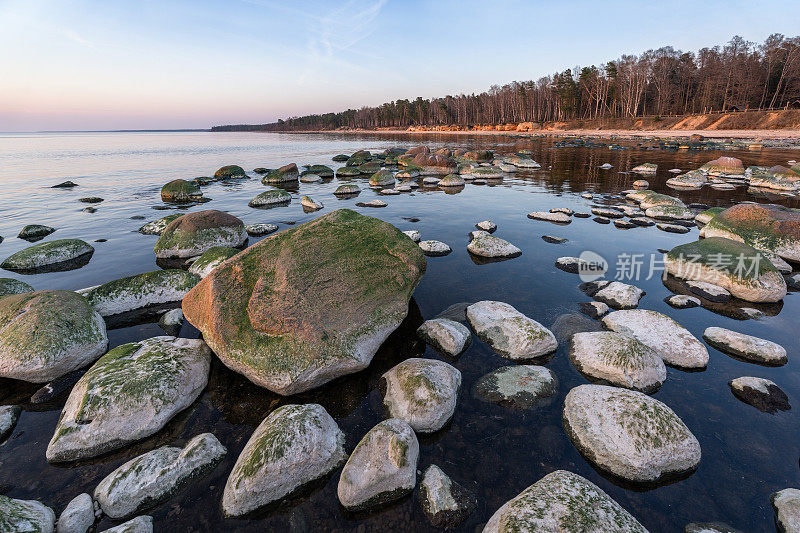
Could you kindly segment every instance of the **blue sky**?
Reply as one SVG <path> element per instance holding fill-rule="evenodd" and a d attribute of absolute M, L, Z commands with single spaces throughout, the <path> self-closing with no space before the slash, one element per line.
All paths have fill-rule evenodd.
<path fill-rule="evenodd" d="M 735 34 L 759 43 L 771 33 L 798 34 L 800 16 L 797 1 L 676 1 L 666 2 L 617 1 L 402 1 L 398 0 L 294 1 L 262 0 L 188 1 L 0 0 L 0 131 L 29 131 L 52 129 L 204 128 L 215 124 L 270 122 L 282 117 L 371 105 L 400 98 L 428 97 L 485 91 L 490 85 L 542 77 L 558 70 L 606 62 L 625 53 L 637 53 L 668 44 L 687 51 L 724 43 Z"/>

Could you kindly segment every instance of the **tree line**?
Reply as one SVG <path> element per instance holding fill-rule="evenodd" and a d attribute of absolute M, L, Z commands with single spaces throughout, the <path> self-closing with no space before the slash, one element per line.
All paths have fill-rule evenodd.
<path fill-rule="evenodd" d="M 596 119 L 610 117 L 660 116 L 792 107 L 800 107 L 800 37 L 788 38 L 781 34 L 773 34 L 759 45 L 735 35 L 726 45 L 700 49 L 697 53 L 680 51 L 668 46 L 635 55 L 625 55 L 604 65 L 570 69 L 533 81 L 513 82 L 501 86 L 495 85 L 480 94 L 448 96 L 430 99 L 401 99 L 374 107 L 365 107 L 339 112 L 288 118 L 271 124 L 216 126 L 212 131 L 274 131 L 329 130 L 340 128 L 364 128 L 454 125 L 464 127 L 513 123 Z"/>

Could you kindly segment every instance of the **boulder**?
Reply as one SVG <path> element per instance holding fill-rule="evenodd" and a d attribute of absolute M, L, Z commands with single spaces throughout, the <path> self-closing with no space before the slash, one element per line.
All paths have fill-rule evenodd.
<path fill-rule="evenodd" d="M 708 182 L 708 178 L 704 171 L 695 170 L 671 178 L 666 181 L 666 185 L 669 187 L 681 190 L 696 190 L 701 188 Z"/>
<path fill-rule="evenodd" d="M 356 203 L 356 206 L 361 207 L 365 207 L 378 208 L 385 207 L 389 204 L 379 199 L 375 199 L 365 202 L 360 202 Z"/>
<path fill-rule="evenodd" d="M 267 185 L 278 184 L 297 181 L 299 176 L 298 168 L 295 163 L 291 163 L 274 170 L 272 170 L 263 176 L 261 180 L 262 184 Z"/>
<path fill-rule="evenodd" d="M 138 232 L 147 235 L 161 235 L 168 225 L 173 221 L 183 215 L 179 213 L 180 214 L 171 214 L 154 221 L 148 223 L 139 228 Z"/>
<path fill-rule="evenodd" d="M 793 488 L 787 488 L 772 494 L 770 499 L 774 512 L 776 521 L 779 531 L 786 533 L 796 533 L 800 532 L 800 490 Z"/>
<path fill-rule="evenodd" d="M 650 184 L 647 180 L 637 180 L 632 183 L 633 187 L 637 189 L 645 189 L 649 188 Z"/>
<path fill-rule="evenodd" d="M 634 338 L 615 332 L 604 331 L 600 332 L 583 332 L 572 335 L 569 359 L 579 372 L 591 380 L 648 393 L 653 392 L 659 388 L 667 378 L 666 368 L 659 354 L 653 349 Z"/>
<path fill-rule="evenodd" d="M 426 261 L 418 246 L 389 223 L 342 208 L 306 223 L 265 238 L 219 266 L 186 295 L 182 303 L 185 318 L 201 331 L 205 340 L 224 364 L 257 384 L 280 394 L 294 394 L 317 387 L 331 380 L 366 368 L 378 348 L 406 317 L 411 294 L 426 270 Z"/>
<path fill-rule="evenodd" d="M 631 172 L 643 174 L 655 174 L 657 170 L 657 164 L 648 163 L 644 163 L 639 165 L 632 168 Z"/>
<path fill-rule="evenodd" d="M 15 379 L 37 383 L 45 383 L 93 362 L 104 352 L 108 343 L 105 322 L 83 297 L 71 291 L 46 290 L 0 297 L 0 377 Z"/>
<path fill-rule="evenodd" d="M 59 517 L 56 528 L 57 533 L 86 533 L 96 520 L 94 504 L 91 496 L 86 493 L 82 493 L 70 501 Z"/>
<path fill-rule="evenodd" d="M 334 195 L 339 196 L 351 196 L 358 195 L 361 189 L 355 184 L 342 184 L 334 191 Z"/>
<path fill-rule="evenodd" d="M 481 377 L 474 386 L 476 396 L 484 401 L 496 403 L 504 407 L 523 410 L 539 405 L 547 403 L 557 390 L 557 381 L 553 372 L 543 366 L 529 365 L 513 365 L 499 368 Z"/>
<path fill-rule="evenodd" d="M 17 237 L 30 242 L 34 242 L 40 240 L 56 231 L 56 229 L 48 226 L 36 224 L 30 224 L 23 227 Z"/>
<path fill-rule="evenodd" d="M 314 211 L 322 209 L 324 206 L 322 203 L 315 200 L 309 196 L 301 196 L 301 204 L 303 208 L 309 210 Z"/>
<path fill-rule="evenodd" d="M 493 152 L 489 150 L 472 150 L 464 153 L 460 156 L 464 159 L 481 163 L 484 162 L 489 162 L 493 160 L 494 156 Z"/>
<path fill-rule="evenodd" d="M 245 172 L 243 168 L 239 166 L 235 165 L 228 165 L 220 168 L 216 171 L 214 175 L 214 179 L 218 180 L 231 179 L 238 179 L 247 177 Z"/>
<path fill-rule="evenodd" d="M 413 490 L 416 484 L 416 471 L 419 454 L 419 444 L 413 429 L 404 421 L 397 419 L 388 419 L 376 425 L 362 438 L 348 459 L 342 471 L 337 490 L 339 501 L 345 508 L 351 511 L 363 510 L 396 500 Z"/>
<path fill-rule="evenodd" d="M 72 188 L 78 186 L 77 184 L 69 180 L 57 184 L 50 187 L 53 188 Z"/>
<path fill-rule="evenodd" d="M 419 169 L 421 175 L 439 175 L 444 176 L 450 174 L 457 173 L 458 170 L 456 161 L 449 157 L 437 154 L 417 154 L 407 166 Z"/>
<path fill-rule="evenodd" d="M 643 290 L 633 285 L 626 284 L 618 281 L 613 281 L 594 293 L 593 298 L 615 309 L 629 309 L 637 307 L 640 299 L 645 293 Z"/>
<path fill-rule="evenodd" d="M 508 164 L 513 165 L 519 168 L 533 169 L 537 169 L 542 166 L 534 160 L 527 154 L 518 153 L 503 157 L 502 162 Z"/>
<path fill-rule="evenodd" d="M 100 533 L 153 533 L 153 520 L 151 516 L 139 516 L 117 526 L 105 530 Z"/>
<path fill-rule="evenodd" d="M 707 327 L 703 334 L 704 340 L 710 345 L 725 353 L 730 354 L 748 361 L 765 365 L 778 366 L 786 364 L 788 360 L 787 353 L 784 347 L 774 342 L 719 327 Z"/>
<path fill-rule="evenodd" d="M 432 240 L 418 242 L 419 247 L 425 255 L 434 257 L 448 255 L 452 250 L 449 245 L 440 241 Z"/>
<path fill-rule="evenodd" d="M 746 376 L 734 379 L 728 382 L 733 393 L 738 399 L 755 407 L 763 412 L 774 413 L 779 410 L 785 411 L 791 408 L 786 394 L 772 381 L 764 378 Z"/>
<path fill-rule="evenodd" d="M 372 187 L 382 187 L 394 186 L 395 182 L 395 179 L 393 175 L 390 171 L 383 169 L 384 170 L 379 170 L 372 175 L 369 180 L 369 185 Z"/>
<path fill-rule="evenodd" d="M 659 205 L 665 205 L 684 206 L 683 202 L 677 198 L 659 193 L 651 190 L 640 190 L 636 191 L 630 192 L 625 196 L 629 199 L 639 203 L 639 207 L 644 210 Z"/>
<path fill-rule="evenodd" d="M 558 470 L 545 476 L 505 504 L 493 514 L 483 529 L 483 533 L 501 533 L 514 531 L 544 533 L 559 533 L 575 531 L 598 533 L 647 533 L 646 529 L 631 515 L 597 486 L 579 475 L 563 470 Z"/>
<path fill-rule="evenodd" d="M 153 305 L 180 302 L 187 292 L 199 282 L 200 278 L 195 274 L 181 270 L 171 269 L 167 270 L 158 270 L 114 280 L 89 290 L 83 294 L 95 310 L 103 317 L 114 315 L 148 307 Z"/>
<path fill-rule="evenodd" d="M 10 434 L 17 422 L 18 418 L 22 411 L 21 406 L 11 405 L 4 406 L 0 406 L 0 443 Z"/>
<path fill-rule="evenodd" d="M 617 218 L 621 218 L 625 215 L 622 212 L 615 209 L 607 208 L 592 208 L 590 213 L 601 217 L 613 219 Z"/>
<path fill-rule="evenodd" d="M 657 205 L 649 208 L 645 210 L 645 215 L 651 218 L 661 220 L 693 220 L 695 216 L 693 212 L 687 208 L 682 206 L 668 205 Z"/>
<path fill-rule="evenodd" d="M 724 523 L 720 522 L 712 522 L 708 523 L 698 522 L 693 522 L 684 526 L 683 533 L 743 533 L 743 532 Z"/>
<path fill-rule="evenodd" d="M 207 250 L 193 262 L 189 268 L 188 272 L 200 278 L 186 288 L 186 292 L 193 287 L 200 279 L 204 278 L 220 264 L 242 251 L 237 248 L 219 246 L 215 246 Z M 174 301 L 181 301 L 185 293 Z"/>
<path fill-rule="evenodd" d="M 685 284 L 688 289 L 694 294 L 706 300 L 713 302 L 725 302 L 730 300 L 731 296 L 730 292 L 720 286 L 705 282 L 699 281 L 686 281 Z"/>
<path fill-rule="evenodd" d="M 291 199 L 291 195 L 283 189 L 273 189 L 275 190 L 270 190 L 260 193 L 248 202 L 249 207 L 257 208 L 262 207 L 270 207 L 278 205 L 284 205 L 290 203 Z"/>
<path fill-rule="evenodd" d="M 37 501 L 13 499 L 0 494 L 0 531 L 11 533 L 22 532 L 53 533 L 55 525 L 55 514 L 52 509 Z"/>
<path fill-rule="evenodd" d="M 178 336 L 179 333 L 184 321 L 182 310 L 179 308 L 175 309 L 172 309 L 164 313 L 159 317 L 158 324 L 165 332 L 167 335 L 174 336 Z"/>
<path fill-rule="evenodd" d="M 522 250 L 507 241 L 494 236 L 486 231 L 478 230 L 471 233 L 474 236 L 466 248 L 469 252 L 480 257 L 489 258 L 513 258 L 522 255 Z"/>
<path fill-rule="evenodd" d="M 171 222 L 165 229 L 154 246 L 156 257 L 162 259 L 171 259 L 175 258 L 184 259 L 200 255 L 214 246 L 240 247 L 247 241 L 248 235 L 241 220 L 232 215 L 215 210 L 205 210 L 186 214 Z"/>
<path fill-rule="evenodd" d="M 165 501 L 184 489 L 190 484 L 201 479 L 215 468 L 226 455 L 227 449 L 210 433 L 205 433 L 192 438 L 183 448 L 164 446 L 141 455 L 121 465 L 99 483 L 94 492 L 95 497 L 104 513 L 114 519 L 126 518 Z"/>
<path fill-rule="evenodd" d="M 537 212 L 532 212 L 527 215 L 528 218 L 536 220 L 546 221 L 558 224 L 569 224 L 572 220 L 570 216 L 563 213 Z"/>
<path fill-rule="evenodd" d="M 477 223 L 475 227 L 481 230 L 485 231 L 489 233 L 493 233 L 498 228 L 496 224 L 489 220 L 485 220 Z"/>
<path fill-rule="evenodd" d="M 299 181 L 302 183 L 317 183 L 321 182 L 323 178 L 316 174 L 304 172 L 300 174 Z"/>
<path fill-rule="evenodd" d="M 450 357 L 455 357 L 459 355 L 467 349 L 471 342 L 471 333 L 469 329 L 459 322 L 445 318 L 435 318 L 424 322 L 417 330 L 417 334 L 421 339 L 441 353 Z"/>
<path fill-rule="evenodd" d="M 349 156 L 348 156 L 344 154 L 338 154 L 334 156 L 333 155 L 332 160 L 335 162 L 346 162 Z"/>
<path fill-rule="evenodd" d="M 408 231 L 403 231 L 404 234 L 410 238 L 413 242 L 418 243 L 420 242 L 421 238 L 421 234 L 419 231 L 415 230 L 406 230 Z"/>
<path fill-rule="evenodd" d="M 12 278 L 0 278 L 0 297 L 15 294 L 19 294 L 31 292 L 34 292 L 34 288 L 30 285 L 22 281 Z"/>
<path fill-rule="evenodd" d="M 517 311 L 514 307 L 506 303 L 495 301 L 481 301 L 471 305 L 467 309 L 467 317 L 479 338 L 491 346 L 495 352 L 508 359 L 517 361 L 533 359 L 547 355 L 557 350 L 557 342 L 552 332 L 534 320 Z"/>
<path fill-rule="evenodd" d="M 685 226 L 673 224 L 660 223 L 655 225 L 659 230 L 671 233 L 684 234 L 688 233 L 690 230 L 690 228 Z"/>
<path fill-rule="evenodd" d="M 245 225 L 245 229 L 249 236 L 254 237 L 258 237 L 270 234 L 278 230 L 278 226 L 274 224 L 266 223 L 259 223 L 255 224 L 251 224 Z"/>
<path fill-rule="evenodd" d="M 121 345 L 111 350 L 97 361 L 80 379 L 70 393 L 46 453 L 47 459 L 52 462 L 70 461 L 97 456 L 154 434 L 164 427 L 174 416 L 192 404 L 206 386 L 208 380 L 211 352 L 203 341 L 163 336 Z"/>
<path fill-rule="evenodd" d="M 194 183 L 181 179 L 176 179 L 165 184 L 161 190 L 161 197 L 163 202 L 182 203 L 187 203 L 197 201 L 201 199 L 203 194 L 199 187 Z"/>
<path fill-rule="evenodd" d="M 453 481 L 436 465 L 432 464 L 425 470 L 420 486 L 419 497 L 422 509 L 432 526 L 439 528 L 452 528 L 457 527 L 465 521 L 477 508 L 477 500 L 473 493 L 459 484 Z"/>
<path fill-rule="evenodd" d="M 633 337 L 657 352 L 665 363 L 681 368 L 705 368 L 708 362 L 708 352 L 704 345 L 687 330 L 668 316 L 655 311 L 638 309 L 615 311 L 605 316 L 602 320 L 603 324 L 610 330 Z"/>
<path fill-rule="evenodd" d="M 646 483 L 659 481 L 666 477 L 680 474 L 693 470 L 698 465 L 701 455 L 699 442 L 677 415 L 667 405 L 640 392 L 602 385 L 581 385 L 571 390 L 565 398 L 563 416 L 565 430 L 576 448 L 590 461 L 602 469 L 618 477 L 629 481 Z"/>
<path fill-rule="evenodd" d="M 735 297 L 752 302 L 778 302 L 786 295 L 787 289 L 785 280 L 770 261 L 759 252 L 747 244 L 720 237 L 710 237 L 691 243 L 678 246 L 669 251 L 664 258 L 665 271 L 680 279 L 710 283 L 722 287 Z"/>
<path fill-rule="evenodd" d="M 94 252 L 93 246 L 79 239 L 59 239 L 30 246 L 13 254 L 0 264 L 0 268 L 11 271 L 29 274 L 69 270 L 86 265 Z"/>
<path fill-rule="evenodd" d="M 460 371 L 445 362 L 431 359 L 410 358 L 403 361 L 382 375 L 383 402 L 390 417 L 406 421 L 418 433 L 432 433 L 441 429 L 452 417 L 455 411 L 462 377 Z"/>
<path fill-rule="evenodd" d="M 679 309 L 683 309 L 697 307 L 701 305 L 701 301 L 697 298 L 692 296 L 684 295 L 673 295 L 665 298 L 665 302 L 671 306 Z"/>
<path fill-rule="evenodd" d="M 609 313 L 610 309 L 608 305 L 602 302 L 580 302 L 579 305 L 581 312 L 592 318 L 597 319 Z"/>
<path fill-rule="evenodd" d="M 733 157 L 720 157 L 701 166 L 700 169 L 711 176 L 742 176 L 746 173 L 741 160 Z"/>
<path fill-rule="evenodd" d="M 316 175 L 322 178 L 334 178 L 334 170 L 328 166 L 319 164 L 315 164 L 313 165 L 309 165 L 301 174 L 301 176 L 311 174 Z"/>
<path fill-rule="evenodd" d="M 448 174 L 437 183 L 438 187 L 461 187 L 465 186 L 465 180 L 458 175 L 454 174 Z"/>

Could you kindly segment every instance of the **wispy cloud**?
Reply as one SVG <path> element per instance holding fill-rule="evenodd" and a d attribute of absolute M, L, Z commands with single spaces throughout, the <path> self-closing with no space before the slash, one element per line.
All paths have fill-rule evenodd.
<path fill-rule="evenodd" d="M 95 44 L 85 39 L 77 32 L 73 30 L 64 28 L 66 29 L 60 29 L 59 32 L 62 36 L 71 41 L 78 44 L 91 48 L 95 48 Z"/>

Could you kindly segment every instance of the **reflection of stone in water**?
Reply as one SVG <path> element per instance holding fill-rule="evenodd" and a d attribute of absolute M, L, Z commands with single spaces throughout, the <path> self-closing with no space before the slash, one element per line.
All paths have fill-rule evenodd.
<path fill-rule="evenodd" d="M 581 332 L 600 331 L 603 329 L 597 321 L 593 320 L 582 314 L 576 313 L 567 313 L 557 316 L 549 328 L 555 336 L 559 343 L 565 343 L 569 341 L 573 334 Z"/>
<path fill-rule="evenodd" d="M 777 316 L 783 308 L 783 300 L 773 303 L 758 303 L 741 300 L 733 297 L 729 300 L 725 302 L 712 302 L 691 291 L 684 281 L 672 275 L 665 272 L 661 279 L 664 286 L 672 293 L 696 297 L 701 301 L 701 306 L 706 309 L 714 313 L 730 318 L 738 320 L 745 320 L 758 318 L 758 314 L 746 309 L 755 310 L 761 313 L 765 316 Z"/>

